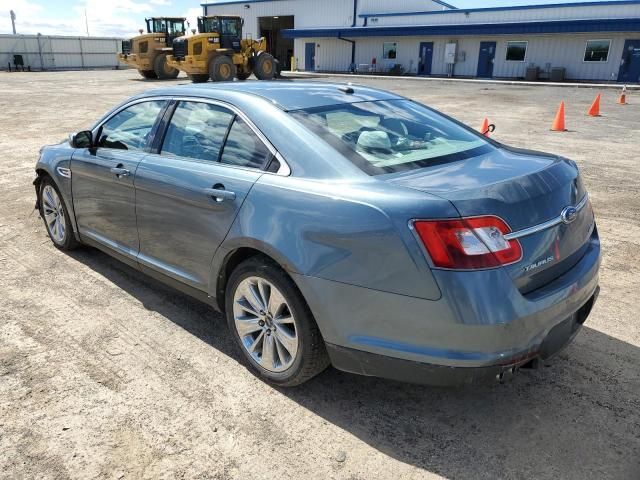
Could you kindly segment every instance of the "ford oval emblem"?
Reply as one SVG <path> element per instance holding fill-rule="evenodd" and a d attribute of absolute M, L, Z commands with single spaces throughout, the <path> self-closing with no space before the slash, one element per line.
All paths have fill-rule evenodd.
<path fill-rule="evenodd" d="M 565 224 L 569 224 L 576 220 L 578 212 L 576 208 L 572 206 L 568 206 L 563 209 L 560 216 L 563 223 Z"/>

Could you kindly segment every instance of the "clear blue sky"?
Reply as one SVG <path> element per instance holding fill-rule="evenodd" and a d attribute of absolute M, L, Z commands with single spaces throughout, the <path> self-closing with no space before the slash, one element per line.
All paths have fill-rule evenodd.
<path fill-rule="evenodd" d="M 17 16 L 17 33 L 34 33 L 68 35 L 81 35 L 86 33 L 85 15 L 86 8 L 90 35 L 121 36 L 126 37 L 135 34 L 139 28 L 144 28 L 144 16 L 159 15 L 173 15 L 186 16 L 195 28 L 195 18 L 201 13 L 200 0 L 0 0 L 0 33 L 11 33 L 11 24 L 8 10 L 13 9 Z M 558 3 L 558 0 L 510 0 L 446 0 L 459 8 L 472 8 L 552 3 Z M 568 2 L 582 0 L 564 0 Z"/>

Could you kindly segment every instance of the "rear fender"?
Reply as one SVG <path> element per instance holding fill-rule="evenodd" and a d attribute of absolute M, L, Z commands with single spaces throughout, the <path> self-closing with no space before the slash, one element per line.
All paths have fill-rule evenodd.
<path fill-rule="evenodd" d="M 226 238 L 214 256 L 210 281 L 210 295 L 216 295 L 218 275 L 226 255 L 237 248 L 248 247 L 256 249 L 271 257 L 290 273 L 325 279 L 381 291 L 433 300 L 440 299 L 441 293 L 422 253 L 406 222 L 397 220 L 410 215 L 403 211 L 418 200 L 423 212 L 451 214 L 442 208 L 443 204 L 451 208 L 450 203 L 418 192 L 388 192 L 389 188 L 372 181 L 359 187 L 307 181 L 273 175 L 263 175 L 252 188 Z M 385 203 L 385 210 L 367 201 L 366 194 Z"/>

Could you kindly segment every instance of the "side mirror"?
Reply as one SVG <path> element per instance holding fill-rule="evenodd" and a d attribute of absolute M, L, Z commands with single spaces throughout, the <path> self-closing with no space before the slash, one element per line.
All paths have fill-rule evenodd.
<path fill-rule="evenodd" d="M 76 133 L 69 136 L 69 141 L 70 145 L 74 148 L 90 148 L 94 147 L 93 140 L 93 136 L 92 132 L 87 130 L 88 131 L 81 131 Z"/>

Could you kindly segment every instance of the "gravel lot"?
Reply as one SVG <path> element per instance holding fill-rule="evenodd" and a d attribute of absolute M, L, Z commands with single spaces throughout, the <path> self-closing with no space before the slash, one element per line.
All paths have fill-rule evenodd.
<path fill-rule="evenodd" d="M 133 70 L 104 72 L 0 73 L 0 147 L 2 151 L 0 191 L 0 475 L 9 478 L 337 478 L 358 479 L 381 478 L 597 478 L 640 479 L 640 175 L 640 93 L 630 94 L 626 108 L 614 104 L 617 91 L 603 90 L 602 118 L 589 118 L 584 115 L 597 89 L 368 79 L 356 81 L 396 91 L 429 104 L 477 128 L 485 116 L 497 124 L 496 139 L 518 146 L 555 152 L 574 158 L 580 165 L 596 211 L 604 250 L 600 298 L 583 332 L 551 368 L 520 374 L 512 383 L 477 389 L 442 390 L 350 375 L 330 369 L 306 385 L 290 390 L 274 389 L 256 378 L 245 368 L 221 317 L 207 306 L 171 290 L 89 247 L 67 255 L 54 249 L 34 208 L 33 168 L 41 145 L 57 141 L 73 131 L 85 128 L 111 106 L 130 95 L 162 83 L 141 81 Z M 567 101 L 568 133 L 553 133 L 548 130 L 561 98 Z"/>

